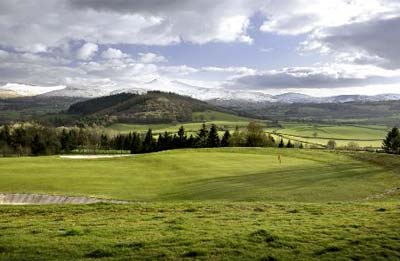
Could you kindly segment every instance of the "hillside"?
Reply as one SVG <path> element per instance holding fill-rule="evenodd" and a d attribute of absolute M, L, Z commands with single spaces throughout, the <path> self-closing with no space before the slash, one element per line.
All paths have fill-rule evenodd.
<path fill-rule="evenodd" d="M 375 101 L 359 102 L 331 103 L 290 103 L 292 104 L 262 102 L 258 103 L 242 101 L 232 101 L 214 100 L 209 102 L 214 105 L 222 107 L 248 117 L 269 119 L 282 121 L 284 120 L 307 121 L 361 124 L 359 123 L 372 124 L 386 124 L 390 126 L 399 124 L 400 101 Z"/>
<path fill-rule="evenodd" d="M 23 121 L 38 120 L 40 121 L 44 119 L 68 109 L 71 105 L 75 103 L 83 100 L 83 98 L 65 97 L 52 97 L 35 96 L 31 97 L 24 97 L 4 98 L 0 98 L 0 124 L 4 124 L 16 121 Z"/>
<path fill-rule="evenodd" d="M 103 97 L 92 99 L 74 104 L 68 109 L 68 113 L 70 114 L 88 117 L 115 117 L 118 122 L 133 123 L 158 123 L 187 122 L 192 121 L 193 113 L 198 112 L 203 112 L 208 110 L 217 111 L 224 111 L 216 106 L 208 104 L 208 103 L 185 96 L 178 95 L 173 93 L 165 93 L 156 91 L 152 91 L 142 95 L 138 94 L 124 93 Z"/>

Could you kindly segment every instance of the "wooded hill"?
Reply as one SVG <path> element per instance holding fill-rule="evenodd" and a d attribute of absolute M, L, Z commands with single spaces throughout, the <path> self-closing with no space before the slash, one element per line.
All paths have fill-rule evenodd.
<path fill-rule="evenodd" d="M 178 95 L 173 93 L 167 93 L 156 91 L 152 91 L 145 94 L 137 94 L 123 93 L 110 96 L 102 97 L 80 102 L 72 105 L 68 110 L 68 114 L 77 115 L 87 117 L 115 117 L 118 122 L 135 123 L 160 123 L 183 122 L 188 122 L 192 121 L 192 113 L 197 112 L 202 112 L 207 110 L 226 111 L 218 107 L 199 100 L 194 99 L 190 97 Z"/>

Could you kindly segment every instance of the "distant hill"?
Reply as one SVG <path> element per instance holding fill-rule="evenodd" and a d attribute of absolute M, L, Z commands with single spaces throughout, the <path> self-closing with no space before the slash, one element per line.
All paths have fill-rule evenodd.
<path fill-rule="evenodd" d="M 65 97 L 53 97 L 34 96 L 30 97 L 16 97 L 12 98 L 10 97 L 0 98 L 0 124 L 22 121 L 39 120 L 43 120 L 43 117 L 50 114 L 57 115 L 63 111 L 67 110 L 71 105 L 77 102 L 84 100 L 83 98 Z"/>
<path fill-rule="evenodd" d="M 227 111 L 218 107 L 199 100 L 194 99 L 190 97 L 178 95 L 173 93 L 167 93 L 156 91 L 152 91 L 145 94 L 140 94 L 124 93 L 92 99 L 71 105 L 68 110 L 68 114 L 90 117 L 116 117 L 118 122 L 133 123 L 159 123 L 182 122 L 187 122 L 192 121 L 193 113 L 198 112 L 203 112 L 209 110 L 226 112 Z"/>
<path fill-rule="evenodd" d="M 393 100 L 381 101 L 354 101 L 337 103 L 282 103 L 235 101 L 214 100 L 209 102 L 214 105 L 222 107 L 248 117 L 282 121 L 287 120 L 304 121 L 327 122 L 362 124 L 386 124 L 390 126 L 400 126 L 400 101 Z"/>

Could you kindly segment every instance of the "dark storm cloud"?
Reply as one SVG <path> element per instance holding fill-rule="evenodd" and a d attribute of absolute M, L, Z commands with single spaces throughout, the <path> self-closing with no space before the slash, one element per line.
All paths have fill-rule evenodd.
<path fill-rule="evenodd" d="M 400 17 L 394 17 L 396 18 L 384 19 L 377 19 L 333 28 L 323 31 L 323 36 L 316 38 L 331 50 L 342 52 L 361 52 L 366 54 L 369 56 L 381 58 L 376 60 L 377 65 L 392 69 L 400 68 L 400 49 L 399 45 L 400 39 Z M 369 59 L 360 59 L 359 63 L 365 63 Z"/>

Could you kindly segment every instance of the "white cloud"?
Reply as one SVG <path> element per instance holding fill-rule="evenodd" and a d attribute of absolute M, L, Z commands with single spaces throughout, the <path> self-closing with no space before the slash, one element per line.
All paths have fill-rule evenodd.
<path fill-rule="evenodd" d="M 158 55 L 154 53 L 139 53 L 139 58 L 140 62 L 145 63 L 155 63 L 166 62 L 167 60 L 164 56 Z"/>
<path fill-rule="evenodd" d="M 121 50 L 113 48 L 108 48 L 108 49 L 102 52 L 101 57 L 105 59 L 120 59 L 129 57 L 129 55 L 125 53 L 124 54 Z"/>
<path fill-rule="evenodd" d="M 17 51 L 22 52 L 38 53 L 42 53 L 47 52 L 48 49 L 46 45 L 38 43 L 39 44 L 34 44 L 25 46 L 21 48 L 16 48 Z"/>
<path fill-rule="evenodd" d="M 254 69 L 246 67 L 215 67 L 211 66 L 213 67 L 202 67 L 202 71 L 209 72 L 229 73 L 232 73 L 242 75 L 251 75 L 256 74 L 257 71 Z"/>
<path fill-rule="evenodd" d="M 98 45 L 93 43 L 85 43 L 77 52 L 76 57 L 81 60 L 89 60 L 95 55 L 98 50 Z"/>
<path fill-rule="evenodd" d="M 0 90 L 10 90 L 16 92 L 18 95 L 25 96 L 39 95 L 47 92 L 64 89 L 67 86 L 35 86 L 23 84 L 9 83 L 8 83 L 3 86 L 0 86 Z"/>
<path fill-rule="evenodd" d="M 249 24 L 249 17 L 258 11 L 261 0 L 222 0 L 217 2 L 213 0 L 191 1 L 178 0 L 168 1 L 151 0 L 147 1 L 135 1 L 123 0 L 119 1 L 63 0 L 40 0 L 40 8 L 37 8 L 37 1 L 33 0 L 20 1 L 16 0 L 1 0 L 0 5 L 1 14 L 0 31 L 1 36 L 0 45 L 17 48 L 23 50 L 42 51 L 46 48 L 58 46 L 69 39 L 102 44 L 121 44 L 168 45 L 178 43 L 183 41 L 201 44 L 209 42 L 231 42 L 238 41 L 250 43 L 252 39 L 246 33 Z"/>
<path fill-rule="evenodd" d="M 386 70 L 375 66 L 369 65 L 330 64 L 314 67 L 298 67 L 286 68 L 279 70 L 272 70 L 252 75 L 243 76 L 235 79 L 228 84 L 231 88 L 257 90 L 284 89 L 296 88 L 307 89 L 336 88 L 343 87 L 354 87 L 375 84 L 390 84 L 400 81 L 400 70 L 395 71 L 391 70 Z"/>
<path fill-rule="evenodd" d="M 308 33 L 321 28 L 341 25 L 368 20 L 380 14 L 392 11 L 396 8 L 393 0 L 354 0 L 350 1 L 344 0 L 331 0 L 327 1 L 315 0 L 289 0 L 285 1 L 277 0 L 268 0 L 262 11 L 266 15 L 267 19 L 260 28 L 261 31 L 268 32 L 272 32 L 280 34 L 294 35 Z"/>
<path fill-rule="evenodd" d="M 400 52 L 397 44 L 400 40 L 400 2 L 396 0 L 247 0 L 189 0 L 148 0 L 132 1 L 128 0 L 108 1 L 84 0 L 41 0 L 40 9 L 36 0 L 1 0 L 0 5 L 0 57 L 0 83 L 13 82 L 42 85 L 65 85 L 112 88 L 131 85 L 136 81 L 141 82 L 164 77 L 203 81 L 227 81 L 236 88 L 272 89 L 299 88 L 305 90 L 336 88 L 356 88 L 380 82 L 387 85 L 399 77 L 397 70 L 400 66 Z M 310 66 L 286 68 L 261 72 L 255 69 L 243 66 L 230 66 L 220 67 L 209 65 L 197 68 L 183 64 L 170 66 L 166 58 L 149 47 L 187 43 L 197 44 L 242 42 L 249 44 L 244 48 L 259 48 L 260 41 L 254 43 L 250 33 L 252 15 L 263 13 L 265 20 L 259 30 L 280 35 L 302 35 L 298 38 L 282 37 L 282 45 L 286 44 L 285 39 L 307 39 L 300 47 L 301 52 L 326 53 L 330 64 L 313 65 L 305 58 L 299 62 Z M 110 46 L 122 46 L 123 50 L 130 50 L 133 44 L 137 44 L 142 52 L 134 60 L 130 55 Z M 275 52 L 275 50 L 260 48 L 260 52 Z M 175 63 L 172 51 L 167 57 Z"/>

